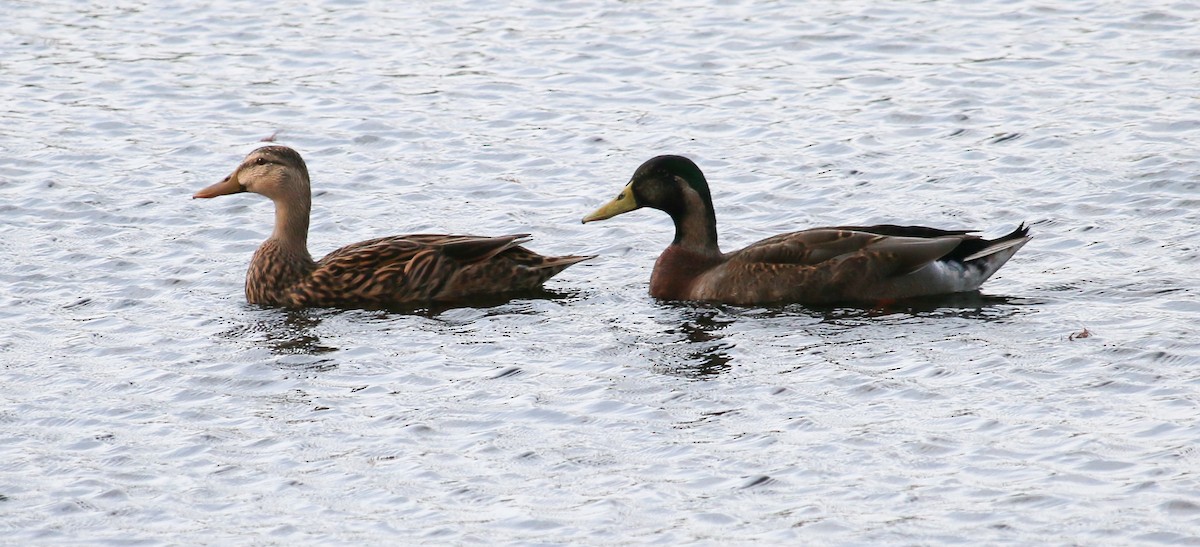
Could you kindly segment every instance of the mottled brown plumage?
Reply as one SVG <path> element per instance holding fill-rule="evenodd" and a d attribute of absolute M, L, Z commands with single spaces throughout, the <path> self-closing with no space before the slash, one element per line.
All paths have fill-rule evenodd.
<path fill-rule="evenodd" d="M 528 239 L 527 233 L 494 237 L 459 235 L 408 235 L 377 238 L 341 247 L 315 262 L 306 248 L 311 204 L 310 180 L 305 162 L 297 152 L 285 146 L 265 146 L 254 151 L 225 179 L 196 193 L 195 198 L 209 198 L 233 193 L 254 192 L 272 199 L 276 207 L 274 233 L 256 250 L 247 273 L 245 291 L 249 303 L 290 307 L 388 307 L 451 302 L 537 289 L 548 279 L 569 266 L 591 256 L 545 257 L 519 246 Z"/>
<path fill-rule="evenodd" d="M 660 299 L 709 301 L 740 305 L 791 302 L 812 304 L 875 301 L 974 291 L 1031 238 L 1025 225 L 998 239 L 986 240 L 967 231 L 892 225 L 826 227 L 776 235 L 734 252 L 722 253 L 718 247 L 715 214 L 707 182 L 699 168 L 686 157 L 661 155 L 642 164 L 616 199 L 584 218 L 584 222 L 602 220 L 646 206 L 668 212 L 675 224 L 675 239 L 657 260 L 650 281 L 650 295 Z"/>

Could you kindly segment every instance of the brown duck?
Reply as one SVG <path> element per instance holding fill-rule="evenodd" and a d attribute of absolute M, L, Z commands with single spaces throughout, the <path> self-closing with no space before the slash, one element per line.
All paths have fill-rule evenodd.
<path fill-rule="evenodd" d="M 605 219 L 646 206 L 666 212 L 675 223 L 675 238 L 655 263 L 648 290 L 653 297 L 671 300 L 695 300 L 741 305 L 790 302 L 814 304 L 845 302 L 875 302 L 976 290 L 1031 238 L 1023 224 L 1007 235 L 990 240 L 969 234 L 973 231 L 890 225 L 824 227 L 773 236 L 737 251 L 722 253 L 718 246 L 715 214 L 707 182 L 700 169 L 686 157 L 667 155 L 653 158 L 641 165 L 617 197 L 583 219 L 583 223 Z"/>
<path fill-rule="evenodd" d="M 541 288 L 543 282 L 572 264 L 592 257 L 588 256 L 546 257 L 519 246 L 529 238 L 527 234 L 492 237 L 462 235 L 408 235 L 377 238 L 341 247 L 315 262 L 306 248 L 311 206 L 310 179 L 305 162 L 293 148 L 272 145 L 253 150 L 229 177 L 196 193 L 193 198 L 207 198 L 250 191 L 270 198 L 275 204 L 275 230 L 253 255 L 246 277 L 245 294 L 249 303 L 293 308 L 310 307 L 386 307 L 457 301 Z"/>

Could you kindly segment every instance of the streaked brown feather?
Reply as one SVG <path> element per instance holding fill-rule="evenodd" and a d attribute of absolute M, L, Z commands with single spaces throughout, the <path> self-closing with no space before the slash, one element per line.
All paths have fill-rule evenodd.
<path fill-rule="evenodd" d="M 530 251 L 518 245 L 528 239 L 528 234 L 497 236 L 419 234 L 376 238 L 341 247 L 314 263 L 305 246 L 311 196 L 307 169 L 298 153 L 286 147 L 268 146 L 251 153 L 227 180 L 201 192 L 197 197 L 208 197 L 241 191 L 260 193 L 275 200 L 277 211 L 276 232 L 256 251 L 246 275 L 246 297 L 249 303 L 290 307 L 395 307 L 487 297 L 540 288 L 547 279 L 573 264 L 593 257 L 587 256 L 546 257 Z M 242 190 L 234 189 L 232 184 L 241 184 Z"/>

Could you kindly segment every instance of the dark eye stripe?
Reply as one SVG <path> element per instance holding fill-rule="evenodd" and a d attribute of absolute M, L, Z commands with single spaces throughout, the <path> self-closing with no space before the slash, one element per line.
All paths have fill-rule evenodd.
<path fill-rule="evenodd" d="M 253 160 L 250 164 L 251 165 L 259 166 L 268 164 L 283 165 L 281 162 L 273 160 L 268 158 L 262 157 L 258 157 Z"/>

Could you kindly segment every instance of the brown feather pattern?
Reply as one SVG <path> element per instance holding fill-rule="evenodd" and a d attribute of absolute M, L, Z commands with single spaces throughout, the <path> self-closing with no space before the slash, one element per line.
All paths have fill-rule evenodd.
<path fill-rule="evenodd" d="M 252 152 L 230 177 L 196 195 L 203 198 L 246 190 L 268 196 L 276 203 L 276 232 L 257 249 L 247 271 L 245 293 L 249 303 L 289 307 L 392 307 L 456 301 L 538 289 L 546 280 L 573 264 L 593 257 L 587 256 L 543 256 L 519 246 L 529 235 L 482 236 L 421 234 L 375 238 L 339 248 L 318 261 L 313 261 L 305 246 L 310 196 L 307 168 L 296 151 L 282 146 L 267 146 Z"/>

